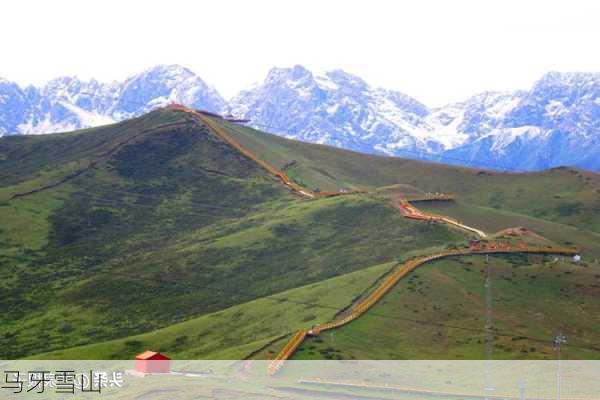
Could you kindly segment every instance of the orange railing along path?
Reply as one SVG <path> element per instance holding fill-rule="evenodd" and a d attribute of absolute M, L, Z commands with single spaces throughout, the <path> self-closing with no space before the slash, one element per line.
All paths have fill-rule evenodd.
<path fill-rule="evenodd" d="M 269 374 L 274 375 L 284 364 L 285 360 L 289 359 L 307 336 L 315 336 L 324 331 L 334 329 L 344 325 L 359 317 L 366 312 L 380 300 L 399 280 L 418 267 L 432 261 L 447 257 L 474 254 L 530 253 L 545 254 L 557 254 L 574 255 L 578 253 L 578 250 L 569 248 L 557 247 L 539 247 L 529 246 L 521 244 L 516 246 L 505 245 L 503 246 L 493 246 L 489 248 L 449 250 L 434 254 L 420 257 L 407 261 L 401 265 L 389 276 L 371 293 L 365 298 L 355 305 L 346 316 L 340 318 L 325 324 L 316 326 L 309 330 L 302 330 L 295 334 L 291 340 L 269 365 L 268 370 Z"/>

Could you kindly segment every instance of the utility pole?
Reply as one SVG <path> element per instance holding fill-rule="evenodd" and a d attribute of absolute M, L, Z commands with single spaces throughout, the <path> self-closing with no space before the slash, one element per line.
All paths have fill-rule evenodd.
<path fill-rule="evenodd" d="M 485 355 L 486 369 L 485 367 L 486 379 L 485 387 L 486 395 L 486 400 L 488 400 L 487 393 L 493 392 L 494 390 L 491 377 L 492 373 L 491 369 L 492 365 L 493 338 L 492 310 L 493 302 L 492 284 L 491 275 L 491 265 L 489 261 L 489 254 L 486 254 L 485 277 L 484 285 L 485 291 Z"/>
<path fill-rule="evenodd" d="M 553 340 L 554 346 L 554 350 L 557 351 L 557 400 L 561 399 L 561 345 L 567 343 L 567 337 L 563 333 L 559 333 Z"/>
<path fill-rule="evenodd" d="M 486 360 L 491 360 L 493 347 L 492 346 L 493 339 L 492 322 L 492 317 L 493 295 L 492 291 L 491 270 L 491 266 L 489 262 L 489 254 L 486 254 L 485 280 L 484 284 L 485 290 L 485 353 Z"/>
<path fill-rule="evenodd" d="M 526 400 L 525 395 L 526 386 L 526 382 L 524 381 L 520 381 L 519 384 L 519 400 Z"/>

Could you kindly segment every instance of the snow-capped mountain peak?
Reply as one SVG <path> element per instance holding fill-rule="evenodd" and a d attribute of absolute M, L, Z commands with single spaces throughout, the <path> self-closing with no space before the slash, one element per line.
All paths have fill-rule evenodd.
<path fill-rule="evenodd" d="M 37 88 L 32 86 L 24 89 L 7 81 L 0 83 L 0 108 L 3 97 L 12 99 L 11 105 L 0 109 L 0 134 L 21 133 L 25 134 L 48 133 L 76 129 L 109 123 L 139 115 L 172 102 L 179 102 L 216 112 L 226 111 L 226 103 L 216 90 L 207 84 L 190 70 L 178 65 L 159 65 L 132 76 L 123 82 L 102 83 L 95 80 L 84 81 L 72 76 L 68 76 L 56 78 Z"/>
<path fill-rule="evenodd" d="M 340 69 L 336 69 L 331 71 L 327 71 L 325 74 L 326 77 L 336 84 L 337 84 L 340 89 L 357 90 L 369 90 L 370 88 L 368 84 L 364 80 L 357 76 L 346 72 Z"/>
<path fill-rule="evenodd" d="M 296 65 L 290 68 L 285 68 L 275 67 L 270 69 L 265 80 L 265 84 L 268 84 L 288 82 L 291 85 L 297 85 L 306 80 L 311 81 L 313 78 L 313 74 L 307 69 L 300 65 Z"/>
<path fill-rule="evenodd" d="M 369 86 L 364 80 L 341 70 L 330 71 L 316 76 L 301 66 L 296 66 L 292 68 L 276 68 L 270 71 L 263 83 L 241 93 L 229 102 L 233 113 L 250 119 L 256 127 L 301 140 L 328 144 L 360 151 L 440 160 L 481 166 L 532 169 L 546 168 L 562 164 L 578 165 L 594 169 L 600 169 L 600 126 L 600 94 L 598 73 L 566 73 L 550 72 L 537 81 L 529 91 L 499 92 L 483 92 L 461 102 L 430 110 L 418 101 L 402 93 Z M 596 157 L 575 149 L 582 139 Z M 571 150 L 564 151 L 561 146 Z"/>
<path fill-rule="evenodd" d="M 600 73 L 571 73 L 549 72 L 532 85 L 530 90 L 507 92 L 482 92 L 463 101 L 431 109 L 409 96 L 400 92 L 371 86 L 359 77 L 339 69 L 316 74 L 300 65 L 284 68 L 272 68 L 263 81 L 241 92 L 227 104 L 216 90 L 187 68 L 177 65 L 160 65 L 131 76 L 123 82 L 102 83 L 95 80 L 83 81 L 75 77 L 59 77 L 40 87 L 23 88 L 0 77 L 0 135 L 16 133 L 46 133 L 97 125 L 132 117 L 173 102 L 218 112 L 230 112 L 234 115 L 251 119 L 252 125 L 260 129 L 300 140 L 331 145 L 366 152 L 426 159 L 474 166 L 514 169 L 538 169 L 562 165 L 570 165 L 600 170 Z"/>
<path fill-rule="evenodd" d="M 372 151 L 374 146 L 381 145 L 382 137 L 389 139 L 386 146 L 415 139 L 408 132 L 415 132 L 419 130 L 417 126 L 420 122 L 416 116 L 427 114 L 427 109 L 421 103 L 405 95 L 395 92 L 372 88 L 361 78 L 340 70 L 329 71 L 317 76 L 300 65 L 289 68 L 274 68 L 269 71 L 263 83 L 241 93 L 229 102 L 232 114 L 250 118 L 258 128 L 268 128 L 283 135 L 303 140 L 345 147 L 361 151 Z M 390 152 L 382 147 L 384 152 Z"/>
<path fill-rule="evenodd" d="M 199 108 L 215 111 L 222 111 L 227 107 L 223 98 L 217 93 L 215 89 L 208 85 L 199 77 L 190 70 L 179 65 L 160 65 L 146 70 L 127 79 L 122 85 L 119 98 L 115 107 L 121 118 L 125 118 L 130 114 L 135 114 L 142 110 L 148 111 L 153 108 L 174 102 L 178 102 Z"/>

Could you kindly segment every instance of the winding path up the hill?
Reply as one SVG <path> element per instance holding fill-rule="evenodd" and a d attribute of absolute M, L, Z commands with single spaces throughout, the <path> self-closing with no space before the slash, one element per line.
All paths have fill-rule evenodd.
<path fill-rule="evenodd" d="M 331 197 L 343 195 L 360 193 L 360 191 L 332 192 L 323 191 L 319 193 L 302 186 L 293 181 L 282 171 L 258 157 L 248 149 L 243 146 L 236 140 L 218 123 L 212 118 L 199 111 L 195 110 L 179 105 L 172 105 L 171 108 L 188 113 L 197 118 L 215 134 L 247 157 L 255 162 L 271 174 L 277 178 L 285 185 L 300 196 L 311 199 L 316 198 Z M 419 196 L 406 196 L 400 199 L 400 210 L 403 216 L 409 218 L 430 221 L 442 222 L 474 233 L 483 238 L 487 236 L 485 232 L 476 228 L 468 226 L 457 220 L 444 216 L 423 212 L 410 203 L 416 202 L 429 201 L 449 201 L 454 200 L 454 196 L 447 194 L 428 194 Z"/>
<path fill-rule="evenodd" d="M 248 149 L 243 146 L 236 140 L 223 128 L 216 122 L 212 118 L 205 115 L 201 112 L 183 106 L 173 105 L 172 108 L 189 113 L 196 117 L 215 134 L 247 157 L 255 162 L 278 179 L 293 192 L 303 197 L 312 199 L 314 198 L 333 197 L 347 194 L 356 193 L 356 191 L 340 192 L 330 192 L 324 191 L 316 192 L 308 188 L 301 186 L 289 178 L 286 173 L 258 157 Z"/>
<path fill-rule="evenodd" d="M 526 253 L 541 254 L 556 254 L 573 255 L 577 254 L 577 250 L 568 248 L 556 247 L 539 247 L 522 245 L 513 247 L 508 246 L 504 247 L 500 247 L 462 250 L 451 250 L 412 259 L 402 264 L 373 291 L 367 297 L 351 308 L 350 312 L 344 316 L 325 324 L 316 326 L 311 329 L 306 329 L 298 331 L 270 364 L 268 368 L 269 374 L 273 375 L 282 367 L 285 361 L 291 357 L 307 336 L 318 336 L 321 332 L 337 328 L 347 324 L 360 316 L 366 312 L 372 307 L 402 278 L 420 266 L 435 260 L 453 256 L 492 254 Z"/>
<path fill-rule="evenodd" d="M 496 243 L 488 243 L 467 249 L 455 249 L 413 258 L 400 265 L 367 296 L 356 304 L 346 313 L 330 322 L 296 332 L 291 339 L 269 365 L 267 372 L 271 375 L 275 374 L 294 353 L 299 346 L 303 343 L 307 336 L 316 336 L 324 331 L 338 328 L 345 325 L 364 314 L 378 302 L 402 278 L 420 266 L 439 259 L 455 256 L 490 254 L 502 254 L 521 253 L 574 255 L 578 253 L 576 249 L 560 247 L 542 246 L 530 246 L 523 242 L 519 242 L 515 245 Z M 330 197 L 358 192 L 315 192 L 292 181 L 286 174 L 255 155 L 238 142 L 219 124 L 211 117 L 204 114 L 200 111 L 191 109 L 180 105 L 171 105 L 170 108 L 188 113 L 199 119 L 202 124 L 206 126 L 216 135 L 273 175 L 294 192 L 306 198 Z M 462 223 L 457 220 L 441 215 L 423 212 L 411 203 L 423 201 L 453 201 L 455 196 L 447 194 L 428 194 L 416 196 L 405 196 L 399 199 L 400 212 L 404 217 L 419 220 L 441 222 L 475 233 L 481 238 L 486 238 L 487 234 L 481 230 Z"/>

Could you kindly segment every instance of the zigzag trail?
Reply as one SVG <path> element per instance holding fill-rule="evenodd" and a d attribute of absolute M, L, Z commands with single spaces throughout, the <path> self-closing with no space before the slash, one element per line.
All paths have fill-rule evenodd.
<path fill-rule="evenodd" d="M 446 257 L 483 254 L 500 254 L 521 253 L 574 255 L 578 253 L 577 249 L 550 246 L 542 247 L 530 246 L 521 241 L 516 245 L 493 243 L 462 249 L 450 250 L 411 259 L 398 266 L 391 275 L 386 278 L 366 297 L 351 308 L 349 312 L 337 319 L 325 324 L 316 326 L 311 329 L 304 329 L 297 332 L 269 365 L 268 373 L 273 376 L 294 353 L 308 336 L 315 336 L 324 331 L 338 328 L 345 325 L 364 314 L 372 307 L 402 278 L 420 266 Z M 191 114 L 196 117 L 216 135 L 273 175 L 294 192 L 306 198 L 330 197 L 359 192 L 315 192 L 292 181 L 285 173 L 259 158 L 239 143 L 223 128 L 212 118 L 200 111 L 191 109 L 180 105 L 171 105 L 170 108 Z M 455 197 L 449 194 L 427 194 L 420 196 L 405 196 L 399 200 L 399 206 L 400 212 L 404 217 L 419 220 L 441 222 L 475 233 L 482 238 L 486 238 L 487 234 L 481 230 L 466 225 L 454 219 L 445 216 L 423 212 L 411 203 L 426 201 L 453 201 Z"/>
<path fill-rule="evenodd" d="M 448 194 L 428 194 L 423 196 L 410 196 L 400 199 L 399 204 L 401 214 L 407 218 L 429 221 L 434 221 L 446 223 L 474 233 L 483 238 L 487 237 L 486 233 L 476 228 L 468 226 L 454 219 L 444 216 L 430 213 L 426 213 L 420 210 L 413 205 L 412 202 L 433 201 L 452 201 L 455 199 L 454 195 Z"/>

